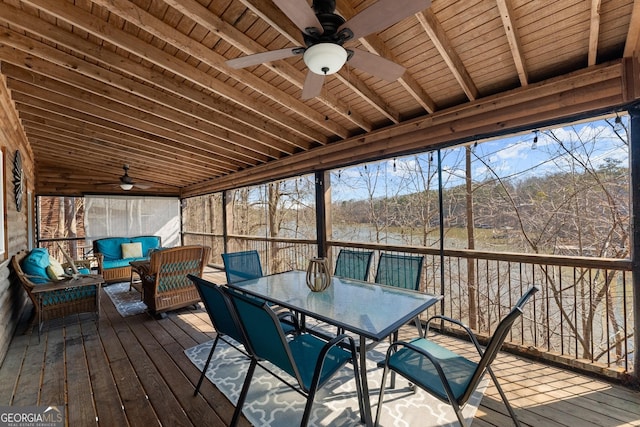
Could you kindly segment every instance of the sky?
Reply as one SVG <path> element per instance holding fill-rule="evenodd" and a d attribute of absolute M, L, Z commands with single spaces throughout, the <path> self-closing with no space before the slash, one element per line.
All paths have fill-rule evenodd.
<path fill-rule="evenodd" d="M 472 161 L 473 181 L 480 182 L 498 174 L 504 178 L 522 179 L 533 176 L 542 176 L 567 171 L 581 162 L 588 163 L 590 167 L 597 168 L 604 164 L 606 159 L 613 159 L 628 167 L 628 145 L 616 135 L 612 126 L 601 118 L 593 121 L 577 123 L 550 129 L 541 129 L 537 132 L 528 132 L 513 136 L 478 142 L 472 149 Z M 437 152 L 397 158 L 334 171 L 331 180 L 333 201 L 366 199 L 370 193 L 375 197 L 382 197 L 400 193 L 411 193 L 425 187 L 424 181 L 417 181 L 419 167 L 425 172 L 430 166 L 433 174 L 437 165 Z M 449 187 L 464 184 L 464 146 L 443 149 L 442 154 L 444 187 Z M 629 117 L 625 115 L 620 118 L 628 130 Z M 432 180 L 428 188 L 437 189 L 437 180 Z M 626 138 L 625 130 L 620 130 L 619 134 Z M 609 123 L 614 123 L 614 117 L 608 117 Z M 571 159 L 569 152 L 576 158 Z M 534 144 L 535 135 L 538 141 Z"/>

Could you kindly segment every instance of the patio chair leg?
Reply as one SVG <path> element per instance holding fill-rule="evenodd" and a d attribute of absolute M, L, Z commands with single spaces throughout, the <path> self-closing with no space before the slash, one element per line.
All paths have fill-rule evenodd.
<path fill-rule="evenodd" d="M 461 426 L 462 427 L 467 427 L 467 425 L 462 413 L 461 408 L 456 404 L 458 403 L 452 403 L 452 406 L 456 415 Z"/>
<path fill-rule="evenodd" d="M 242 407 L 246 398 L 252 378 L 254 372 L 257 365 L 257 360 L 252 357 L 245 379 L 233 416 L 232 421 L 231 419 L 230 427 L 234 427 L 237 426 L 238 420 L 240 415 L 242 411 Z"/>
<path fill-rule="evenodd" d="M 510 415 L 513 420 L 516 427 L 521 427 L 518 419 L 504 392 L 491 368 L 492 367 L 487 367 L 487 371 L 488 371 L 507 409 Z"/>
<path fill-rule="evenodd" d="M 198 382 L 196 387 L 194 391 L 194 396 L 196 396 L 202 383 L 211 360 L 215 349 L 219 339 L 219 335 L 216 335 L 216 337 L 214 341 L 206 362 L 204 366 Z"/>

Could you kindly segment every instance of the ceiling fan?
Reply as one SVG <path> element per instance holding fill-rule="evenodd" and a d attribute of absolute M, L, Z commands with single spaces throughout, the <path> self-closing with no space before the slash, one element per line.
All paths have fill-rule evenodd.
<path fill-rule="evenodd" d="M 309 69 L 304 84 L 301 98 L 306 100 L 320 95 L 325 76 L 338 72 L 347 61 L 353 66 L 381 79 L 393 81 L 399 78 L 405 71 L 404 67 L 377 55 L 358 49 L 347 49 L 342 46 L 348 41 L 361 38 L 389 27 L 403 19 L 427 8 L 431 5 L 431 0 L 380 0 L 347 21 L 335 12 L 336 0 L 314 0 L 311 9 L 306 0 L 274 0 L 274 4 L 301 30 L 306 47 L 287 48 L 240 57 L 226 62 L 230 67 L 237 69 L 295 56 L 302 55 L 305 63 Z"/>
<path fill-rule="evenodd" d="M 124 164 L 123 167 L 124 173 L 119 179 L 119 185 L 122 190 L 127 191 L 132 190 L 134 186 L 141 189 L 150 189 L 151 185 L 134 181 L 128 174 L 129 166 L 128 164 Z"/>

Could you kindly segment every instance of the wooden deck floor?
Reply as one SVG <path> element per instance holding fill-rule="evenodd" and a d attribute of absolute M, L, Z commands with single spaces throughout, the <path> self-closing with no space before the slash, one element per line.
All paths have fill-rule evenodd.
<path fill-rule="evenodd" d="M 64 405 L 69 426 L 226 426 L 230 420 L 234 407 L 209 381 L 205 381 L 198 396 L 192 396 L 199 372 L 186 357 L 183 350 L 212 338 L 214 331 L 204 310 L 185 309 L 170 313 L 166 319 L 157 320 L 146 314 L 124 318 L 120 316 L 109 298 L 103 294 L 100 320 L 96 323 L 91 315 L 73 316 L 62 321 L 49 321 L 39 343 L 36 331 L 19 330 L 0 369 L 0 405 L 30 406 L 35 405 Z M 640 392 L 503 353 L 494 364 L 495 370 L 523 425 L 532 426 L 640 426 Z M 494 386 L 490 384 L 474 421 L 473 426 L 503 426 L 512 425 Z M 468 351 L 468 344 L 451 338 L 443 337 L 449 346 Z"/>

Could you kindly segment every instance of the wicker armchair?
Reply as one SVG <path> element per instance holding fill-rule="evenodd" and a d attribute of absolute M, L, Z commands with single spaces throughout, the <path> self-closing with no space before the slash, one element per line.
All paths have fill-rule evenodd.
<path fill-rule="evenodd" d="M 152 313 L 158 314 L 175 309 L 197 304 L 200 300 L 199 294 L 193 283 L 187 277 L 188 273 L 201 278 L 205 266 L 209 259 L 210 247 L 194 245 L 162 249 L 151 253 L 148 273 L 142 275 L 143 295 L 143 300 Z"/>
<path fill-rule="evenodd" d="M 72 314 L 94 312 L 97 320 L 99 315 L 100 297 L 99 287 L 104 282 L 100 275 L 84 275 L 77 279 L 62 280 L 40 284 L 34 284 L 23 270 L 21 264 L 29 252 L 23 249 L 11 258 L 11 266 L 33 304 L 35 311 L 34 322 L 38 321 L 38 333 L 40 334 L 44 321 L 56 318 L 62 318 Z"/>

